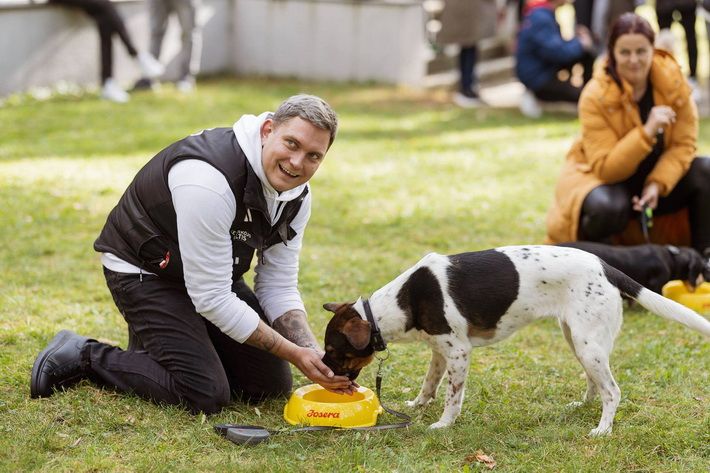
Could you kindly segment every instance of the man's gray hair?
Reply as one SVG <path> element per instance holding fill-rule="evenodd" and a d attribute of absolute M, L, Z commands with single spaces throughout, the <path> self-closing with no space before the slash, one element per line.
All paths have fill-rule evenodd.
<path fill-rule="evenodd" d="M 330 135 L 329 146 L 332 145 L 336 135 L 338 124 L 338 120 L 336 114 L 329 104 L 319 97 L 312 95 L 300 94 L 289 97 L 281 104 L 272 116 L 273 123 L 276 127 L 294 117 L 298 117 L 309 122 L 319 128 L 329 131 Z"/>

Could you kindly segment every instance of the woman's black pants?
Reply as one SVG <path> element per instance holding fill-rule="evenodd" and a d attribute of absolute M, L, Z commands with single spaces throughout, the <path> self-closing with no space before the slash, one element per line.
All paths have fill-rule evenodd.
<path fill-rule="evenodd" d="M 677 212 L 683 208 L 688 208 L 692 246 L 702 254 L 706 251 L 710 252 L 710 157 L 696 157 L 688 171 L 668 196 L 659 198 L 658 206 L 654 211 L 655 216 Z M 631 197 L 640 194 L 640 189 L 631 189 L 626 182 L 599 186 L 591 191 L 584 200 L 580 217 L 579 238 L 583 240 L 605 242 L 613 235 L 623 231 L 631 218 L 639 214 L 632 209 Z"/>

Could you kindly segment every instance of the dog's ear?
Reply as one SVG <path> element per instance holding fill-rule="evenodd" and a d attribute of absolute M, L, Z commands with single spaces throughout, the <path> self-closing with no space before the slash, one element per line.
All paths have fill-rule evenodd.
<path fill-rule="evenodd" d="M 355 349 L 360 350 L 364 349 L 370 343 L 371 327 L 369 322 L 365 321 L 358 317 L 353 317 L 344 324 L 342 331 L 348 341 Z"/>
<path fill-rule="evenodd" d="M 335 313 L 337 312 L 337 311 L 343 304 L 338 303 L 334 303 L 330 302 L 332 303 L 327 303 L 323 304 L 323 308 L 328 311 Z"/>

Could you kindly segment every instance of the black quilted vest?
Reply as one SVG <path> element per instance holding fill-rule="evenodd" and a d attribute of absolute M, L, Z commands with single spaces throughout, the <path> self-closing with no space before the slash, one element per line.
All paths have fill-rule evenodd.
<path fill-rule="evenodd" d="M 185 138 L 167 147 L 151 159 L 138 173 L 108 217 L 105 226 L 94 244 L 94 249 L 99 252 L 108 252 L 144 270 L 173 281 L 184 281 L 182 264 L 177 236 L 176 217 L 168 184 L 168 172 L 173 165 L 182 159 L 200 159 L 212 165 L 225 176 L 236 199 L 237 207 L 236 217 L 231 226 L 232 246 L 233 281 L 238 280 L 250 267 L 255 250 L 263 250 L 273 245 L 291 240 L 297 234 L 290 226 L 308 192 L 307 186 L 299 197 L 286 203 L 277 222 L 271 225 L 261 183 L 251 167 L 231 128 L 215 128 Z"/>

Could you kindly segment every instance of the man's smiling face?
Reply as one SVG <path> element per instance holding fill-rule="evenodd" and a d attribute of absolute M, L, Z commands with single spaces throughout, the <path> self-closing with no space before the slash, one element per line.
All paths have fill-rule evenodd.
<path fill-rule="evenodd" d="M 311 123 L 298 117 L 294 117 L 282 123 L 275 125 L 272 119 L 266 119 L 261 128 L 262 156 L 262 163 L 266 177 L 273 188 L 280 193 L 297 187 L 307 182 L 314 174 L 324 158 L 330 143 L 330 131 L 316 127 Z"/>

